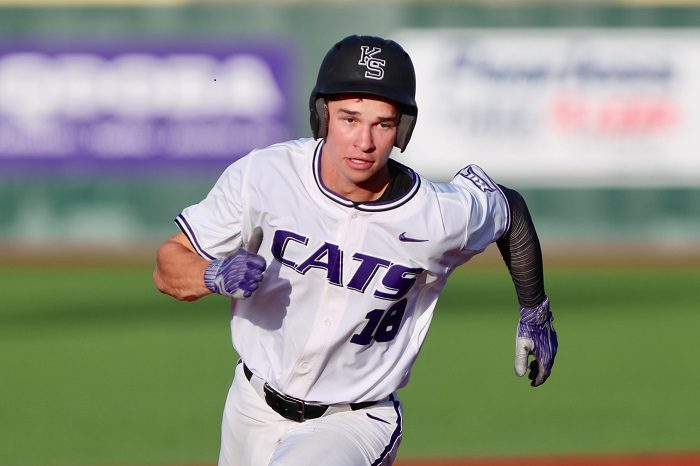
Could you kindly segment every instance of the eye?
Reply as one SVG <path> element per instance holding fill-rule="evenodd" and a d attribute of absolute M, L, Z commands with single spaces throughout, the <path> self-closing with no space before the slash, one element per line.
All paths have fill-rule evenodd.
<path fill-rule="evenodd" d="M 391 129 L 395 127 L 396 126 L 395 122 L 391 121 L 386 121 L 379 124 L 379 126 L 383 129 Z"/>

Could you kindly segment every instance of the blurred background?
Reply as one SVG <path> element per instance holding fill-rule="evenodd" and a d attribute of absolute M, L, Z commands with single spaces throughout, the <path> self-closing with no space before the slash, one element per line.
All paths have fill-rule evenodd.
<path fill-rule="evenodd" d="M 629 340 L 608 329 L 607 339 L 595 320 L 578 323 L 595 334 L 569 334 L 584 349 L 598 337 L 604 370 L 592 359 L 571 360 L 569 385 L 563 382 L 551 416 L 560 420 L 562 406 L 571 406 L 576 364 L 589 364 L 592 371 L 618 373 L 610 353 L 624 348 L 634 360 L 642 347 L 657 356 L 608 393 L 578 392 L 602 410 L 600 400 L 637 400 L 639 411 L 652 399 L 662 414 L 650 420 L 624 410 L 594 440 L 581 442 L 578 430 L 546 447 L 510 437 L 484 442 L 435 433 L 406 439 L 406 457 L 700 450 L 696 367 L 698 351 L 691 346 L 700 299 L 696 293 L 700 255 L 700 2 L 682 1 L 235 1 L 0 1 L 0 372 L 0 464 L 162 464 L 213 463 L 216 457 L 219 416 L 235 357 L 230 347 L 224 301 L 215 299 L 187 306 L 167 299 L 154 290 L 149 279 L 157 245 L 177 231 L 172 219 L 186 206 L 200 201 L 227 165 L 255 148 L 291 138 L 310 136 L 307 101 L 319 64 L 332 43 L 350 34 L 373 34 L 397 40 L 412 56 L 418 75 L 419 122 L 407 151 L 393 156 L 433 180 L 448 180 L 467 163 L 477 163 L 499 182 L 523 192 L 535 220 L 550 271 L 549 293 L 560 293 L 564 323 L 569 309 L 592 310 L 596 318 L 611 318 L 601 303 L 620 305 L 611 320 L 624 332 L 642 306 L 649 325 Z M 491 250 L 479 261 L 496 284 L 484 304 L 513 308 L 512 285 Z M 484 335 L 505 341 L 493 356 L 509 383 L 512 314 L 504 317 L 505 336 Z M 637 392 L 649 366 L 678 370 L 665 381 L 682 392 L 656 385 Z M 480 394 L 496 404 L 532 402 L 486 388 Z M 432 350 L 441 361 L 451 352 L 437 322 Z M 600 430 L 599 417 L 582 412 L 567 421 Z M 440 416 L 418 412 L 409 422 L 417 427 Z M 432 378 L 441 367 L 428 363 L 415 369 Z M 444 304 L 446 317 L 452 301 L 457 312 L 463 299 L 457 293 Z M 423 384 L 405 396 L 410 400 L 432 390 Z M 492 434 L 509 422 L 507 417 L 484 430 Z M 473 287 L 481 278 L 462 275 Z"/>
<path fill-rule="evenodd" d="M 331 44 L 350 33 L 383 35 L 400 41 L 411 54 L 417 67 L 420 120 L 408 151 L 395 157 L 434 179 L 448 179 L 467 162 L 480 163 L 498 181 L 524 191 L 537 215 L 539 230 L 546 243 L 570 246 L 603 242 L 686 255 L 700 240 L 700 107 L 700 8 L 675 2 L 260 2 L 16 2 L 0 9 L 0 238 L 4 250 L 27 252 L 64 247 L 102 252 L 156 242 L 174 231 L 171 219 L 185 206 L 204 195 L 225 165 L 256 147 L 294 137 L 309 136 L 307 101 L 319 63 Z"/>

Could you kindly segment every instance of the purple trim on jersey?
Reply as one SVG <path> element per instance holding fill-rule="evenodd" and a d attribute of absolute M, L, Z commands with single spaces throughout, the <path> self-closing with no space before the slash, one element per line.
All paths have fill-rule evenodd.
<path fill-rule="evenodd" d="M 181 230 L 187 237 L 192 245 L 199 255 L 207 259 L 211 260 L 215 260 L 217 258 L 210 255 L 203 249 L 199 243 L 193 230 L 183 215 L 179 214 L 174 220 L 175 222 Z"/>
<path fill-rule="evenodd" d="M 391 437 L 389 442 L 377 460 L 374 461 L 371 466 L 377 466 L 381 464 L 394 448 L 396 444 L 402 436 L 402 420 L 400 408 L 400 403 L 398 399 L 392 394 L 389 398 L 393 403 L 397 416 L 396 427 Z"/>
<path fill-rule="evenodd" d="M 412 179 L 412 186 L 404 195 L 397 199 L 381 202 L 374 202 L 362 203 L 354 202 L 343 197 L 326 186 L 323 181 L 321 175 L 321 162 L 322 148 L 325 140 L 321 140 L 316 149 L 314 154 L 313 167 L 313 172 L 315 180 L 320 191 L 327 197 L 337 203 L 350 208 L 354 208 L 361 211 L 374 212 L 378 212 L 390 210 L 398 207 L 410 201 L 417 192 L 420 186 L 420 178 L 415 171 L 402 165 L 410 175 Z"/>

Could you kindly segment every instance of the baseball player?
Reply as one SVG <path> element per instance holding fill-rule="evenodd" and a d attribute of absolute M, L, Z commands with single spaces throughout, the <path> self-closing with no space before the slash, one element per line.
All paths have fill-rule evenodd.
<path fill-rule="evenodd" d="M 402 406 L 395 392 L 407 384 L 412 366 L 425 339 L 440 292 L 455 269 L 495 241 L 509 269 L 521 307 L 516 336 L 515 372 L 522 377 L 529 367 L 533 387 L 543 384 L 550 373 L 558 346 L 544 285 L 540 245 L 524 200 L 516 191 L 497 185 L 479 166 L 467 165 L 448 183 L 434 183 L 389 157 L 394 146 L 404 151 L 416 123 L 415 74 L 410 57 L 396 42 L 368 36 L 350 36 L 333 45 L 323 61 L 309 102 L 313 138 L 293 140 L 257 150 L 229 165 L 204 200 L 183 210 L 175 220 L 181 232 L 160 245 L 154 277 L 158 289 L 181 300 L 194 300 L 214 292 L 231 297 L 231 328 L 233 344 L 240 358 L 224 409 L 219 464 L 240 466 L 391 465 L 402 437 Z"/>

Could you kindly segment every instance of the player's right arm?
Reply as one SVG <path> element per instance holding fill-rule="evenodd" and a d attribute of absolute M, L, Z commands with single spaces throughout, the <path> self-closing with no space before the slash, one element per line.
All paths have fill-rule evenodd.
<path fill-rule="evenodd" d="M 211 262 L 198 255 L 186 236 L 181 232 L 167 240 L 158 248 L 156 259 L 156 265 L 153 276 L 156 287 L 162 292 L 182 301 L 193 301 L 212 293 L 205 284 L 204 279 L 205 271 Z"/>
<path fill-rule="evenodd" d="M 175 220 L 181 232 L 165 241 L 158 249 L 154 277 L 156 287 L 162 292 L 183 301 L 193 301 L 212 293 L 216 293 L 237 299 L 247 299 L 258 289 L 267 263 L 257 252 L 262 240 L 262 229 L 258 227 L 247 232 L 245 219 L 250 212 L 244 207 L 245 172 L 249 164 L 250 156 L 237 161 L 228 167 L 204 200 L 185 209 Z"/>
<path fill-rule="evenodd" d="M 180 233 L 164 242 L 158 250 L 154 275 L 155 284 L 160 291 L 182 301 L 193 301 L 211 293 L 215 293 L 238 299 L 248 298 L 257 290 L 262 279 L 266 264 L 265 259 L 257 253 L 262 236 L 261 229 L 256 229 L 246 247 L 241 247 L 227 257 L 210 261 L 199 256 L 184 233 Z"/>

